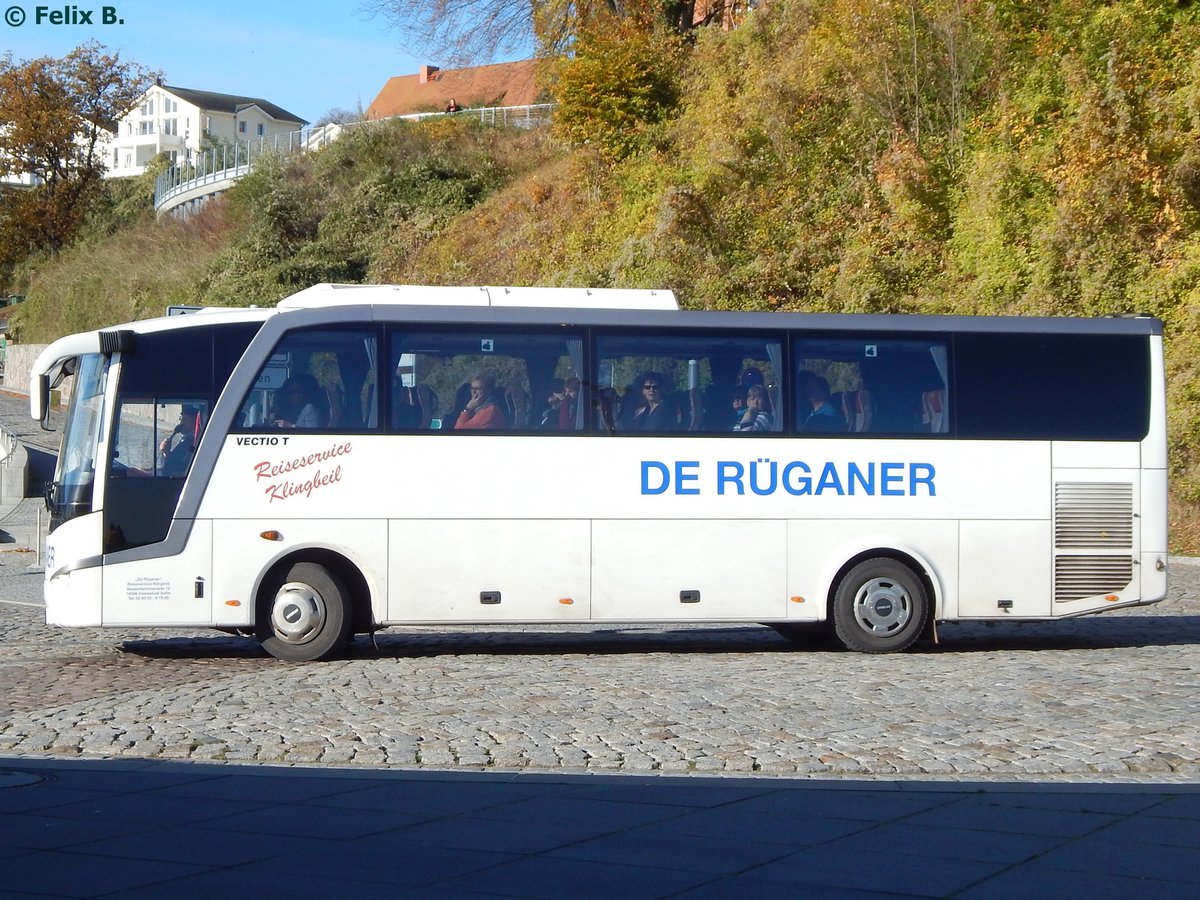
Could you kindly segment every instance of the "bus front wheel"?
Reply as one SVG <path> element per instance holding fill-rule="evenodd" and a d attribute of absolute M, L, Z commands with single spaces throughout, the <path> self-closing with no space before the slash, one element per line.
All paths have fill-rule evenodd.
<path fill-rule="evenodd" d="M 337 652 L 347 641 L 351 625 L 348 593 L 339 576 L 319 564 L 303 562 L 293 565 L 273 590 L 268 590 L 259 605 L 255 633 L 264 649 L 271 655 L 283 660 L 306 661 L 325 659 Z"/>
<path fill-rule="evenodd" d="M 866 560 L 855 565 L 839 582 L 832 604 L 833 631 L 838 641 L 847 649 L 870 653 L 896 652 L 906 649 L 923 635 L 929 615 L 928 594 L 920 578 L 907 566 L 893 559 L 880 557 Z"/>

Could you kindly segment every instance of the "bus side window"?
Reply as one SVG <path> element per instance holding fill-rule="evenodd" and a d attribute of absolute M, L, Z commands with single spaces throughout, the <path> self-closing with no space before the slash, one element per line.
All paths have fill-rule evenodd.
<path fill-rule="evenodd" d="M 464 434 L 498 431 L 529 432 L 544 430 L 548 427 L 546 411 L 554 394 L 561 393 L 564 382 L 573 378 L 578 385 L 583 367 L 584 339 L 580 333 L 518 329 L 411 329 L 406 326 L 391 326 L 385 371 L 389 373 L 389 405 L 386 427 L 396 432 L 427 431 Z M 584 431 L 586 420 L 582 404 L 567 408 L 565 416 L 554 415 L 555 430 Z M 472 399 L 472 384 L 486 388 L 479 397 Z"/>
<path fill-rule="evenodd" d="M 943 340 L 914 337 L 882 339 L 870 336 L 862 338 L 828 337 L 800 337 L 794 346 L 797 430 L 837 431 L 846 435 L 925 434 L 948 434 L 951 420 L 947 343 Z M 829 404 L 836 414 L 838 428 L 809 428 L 805 423 L 815 422 L 814 413 L 822 402 L 823 390 L 817 379 L 822 379 L 830 388 Z"/>
<path fill-rule="evenodd" d="M 779 406 L 783 379 L 783 345 L 774 336 L 710 337 L 701 335 L 628 332 L 602 336 L 597 340 L 594 381 L 599 387 L 598 425 L 605 433 L 714 434 L 780 432 L 783 418 Z M 746 415 L 744 402 L 751 387 L 757 388 L 754 415 Z"/>
<path fill-rule="evenodd" d="M 379 400 L 375 382 L 376 334 L 371 329 L 324 326 L 294 330 L 284 335 L 259 371 L 254 385 L 242 402 L 237 427 L 245 431 L 280 428 L 306 430 L 337 429 L 350 432 L 372 427 L 379 420 L 375 407 Z"/>

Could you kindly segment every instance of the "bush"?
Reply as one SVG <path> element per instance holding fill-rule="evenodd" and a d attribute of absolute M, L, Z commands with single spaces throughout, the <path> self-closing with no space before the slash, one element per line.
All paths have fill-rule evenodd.
<path fill-rule="evenodd" d="M 679 73 L 684 57 L 684 41 L 678 34 L 662 28 L 649 28 L 639 20 L 602 17 L 599 22 L 580 31 L 573 57 L 561 61 L 550 69 L 551 91 L 558 104 L 554 120 L 555 133 L 574 147 L 588 147 L 606 161 L 614 163 L 652 145 L 656 126 L 669 116 L 679 102 Z"/>

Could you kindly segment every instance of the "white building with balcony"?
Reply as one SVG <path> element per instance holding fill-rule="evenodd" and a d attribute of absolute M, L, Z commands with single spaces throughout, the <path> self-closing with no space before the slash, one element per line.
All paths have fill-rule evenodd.
<path fill-rule="evenodd" d="M 257 141 L 265 137 L 298 131 L 308 122 L 264 99 L 183 88 L 157 83 L 146 91 L 137 105 L 121 119 L 107 155 L 108 178 L 142 174 L 150 160 L 160 153 L 167 153 L 173 164 L 187 163 L 209 146 Z"/>

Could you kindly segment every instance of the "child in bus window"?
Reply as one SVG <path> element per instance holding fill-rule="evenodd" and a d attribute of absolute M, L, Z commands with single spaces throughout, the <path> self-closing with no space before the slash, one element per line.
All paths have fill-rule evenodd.
<path fill-rule="evenodd" d="M 759 383 L 751 386 L 747 392 L 745 408 L 741 417 L 733 430 L 737 432 L 766 431 L 773 430 L 773 414 L 769 394 L 766 388 Z"/>

